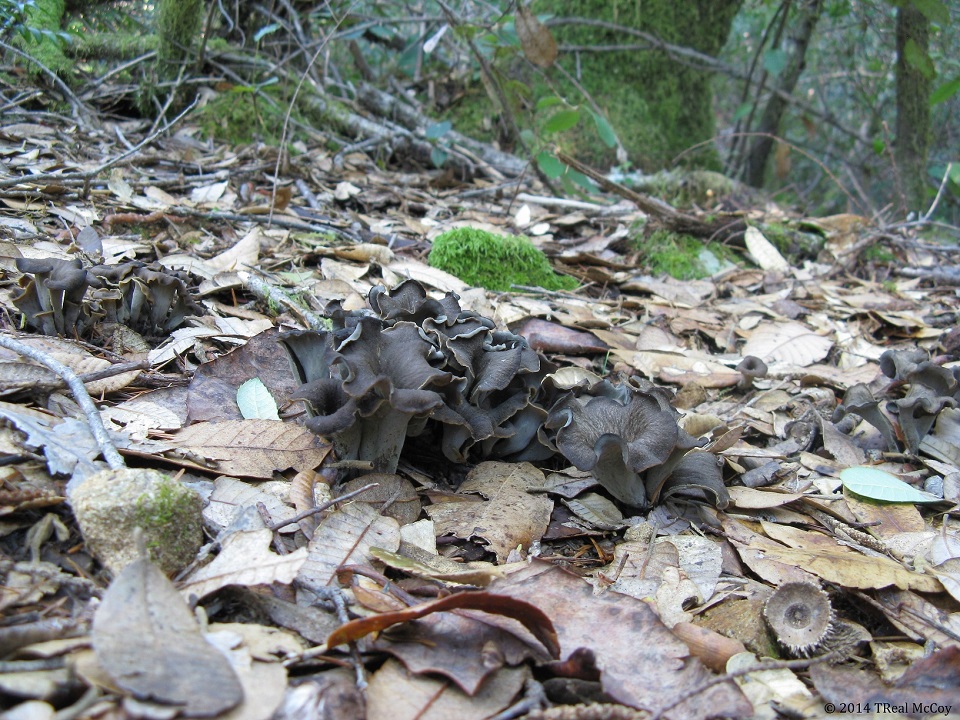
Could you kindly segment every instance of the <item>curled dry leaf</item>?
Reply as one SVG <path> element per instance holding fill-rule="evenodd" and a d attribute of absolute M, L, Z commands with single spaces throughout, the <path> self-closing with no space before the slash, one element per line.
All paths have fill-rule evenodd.
<path fill-rule="evenodd" d="M 401 611 L 380 614 L 352 621 L 341 626 L 328 637 L 327 644 L 331 647 L 357 640 L 371 633 L 381 631 L 399 623 L 412 621 L 437 612 L 456 610 L 478 610 L 514 619 L 523 624 L 554 658 L 559 656 L 560 648 L 552 621 L 545 613 L 530 603 L 507 596 L 485 591 L 459 593 L 411 607 Z"/>
<path fill-rule="evenodd" d="M 477 492 L 489 498 L 486 502 L 478 503 L 469 501 L 440 503 L 426 507 L 427 513 L 435 523 L 438 535 L 450 534 L 465 539 L 480 538 L 486 540 L 500 563 L 505 561 L 510 551 L 520 546 L 525 550 L 546 532 L 553 506 L 552 501 L 545 497 L 532 495 L 529 490 L 543 485 L 543 473 L 528 463 L 511 463 L 487 462 L 475 467 L 460 488 L 460 492 Z"/>
<path fill-rule="evenodd" d="M 316 529 L 308 548 L 308 559 L 301 569 L 300 578 L 314 585 L 325 586 L 331 584 L 339 567 L 351 564 L 368 564 L 372 558 L 371 549 L 377 547 L 395 553 L 400 545 L 399 525 L 395 519 L 380 515 L 371 505 L 360 502 L 352 502 L 344 506 L 324 519 Z"/>
<path fill-rule="evenodd" d="M 222 474 L 270 480 L 276 471 L 292 468 L 298 471 L 319 467 L 330 448 L 327 443 L 308 431 L 295 425 L 267 420 L 242 420 L 217 423 L 200 422 L 190 426 L 176 433 L 170 442 L 184 455 L 193 455 L 211 462 Z M 173 462 L 193 467 L 197 465 L 178 456 L 168 458 Z"/>
<path fill-rule="evenodd" d="M 473 696 L 469 696 L 454 685 L 444 680 L 424 675 L 416 675 L 406 670 L 398 661 L 390 660 L 374 675 L 367 690 L 367 708 L 366 717 L 370 720 L 444 720 L 451 717 L 460 720 L 481 720 L 494 716 L 513 702 L 529 675 L 529 670 L 525 667 L 500 669 Z"/>
<path fill-rule="evenodd" d="M 272 530 L 264 529 L 233 532 L 224 540 L 222 550 L 211 563 L 200 568 L 189 576 L 181 585 L 181 593 L 186 597 L 193 595 L 200 599 L 228 585 L 256 586 L 277 583 L 290 584 L 297 575 L 307 558 L 306 547 L 284 555 L 278 555 L 269 549 L 273 538 Z"/>
<path fill-rule="evenodd" d="M 237 676 L 226 657 L 205 640 L 190 609 L 167 578 L 147 560 L 141 559 L 128 565 L 110 585 L 94 617 L 93 644 L 97 659 L 118 686 L 138 699 L 178 706 L 185 717 L 214 717 L 238 705 L 243 699 L 243 691 Z"/>

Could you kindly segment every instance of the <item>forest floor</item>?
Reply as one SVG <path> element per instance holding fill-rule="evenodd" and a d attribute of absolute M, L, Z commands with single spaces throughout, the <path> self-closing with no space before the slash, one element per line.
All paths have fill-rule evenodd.
<path fill-rule="evenodd" d="M 55 374 L 14 350 L 1 348 L 0 509 L 0 702 L 13 718 L 135 717 L 320 718 L 652 718 L 873 716 L 887 718 L 960 713 L 960 537 L 954 521 L 960 496 L 960 300 L 950 278 L 959 249 L 852 216 L 810 219 L 825 239 L 818 256 L 786 260 L 761 234 L 751 233 L 736 265 L 700 281 L 649 275 L 631 241 L 645 217 L 631 202 L 601 193 L 576 200 L 554 198 L 538 183 L 459 182 L 439 171 L 386 169 L 383 159 L 299 145 L 289 157 L 266 145 L 234 148 L 199 140 L 191 127 L 135 148 L 141 125 L 104 122 L 97 132 L 28 116 L 0 127 L 3 335 L 66 365 L 83 379 L 121 461 L 107 457 L 78 401 Z M 461 307 L 519 335 L 561 370 L 543 382 L 579 397 L 606 376 L 648 398 L 640 378 L 675 392 L 676 422 L 717 459 L 726 492 L 689 476 L 677 493 L 647 486 L 645 509 L 615 501 L 618 491 L 558 456 L 536 462 L 483 457 L 479 441 L 461 464 L 449 461 L 436 442 L 409 442 L 396 471 L 335 483 L 351 467 L 306 426 L 296 378 L 279 333 L 320 325 L 328 302 L 359 312 L 376 285 L 392 289 L 412 278 L 434 300 L 456 292 Z M 558 269 L 581 282 L 575 291 L 483 291 L 427 264 L 432 238 L 462 225 L 530 237 Z M 589 455 L 626 459 L 646 430 L 624 415 L 620 437 L 596 419 Z M 750 223 L 797 223 L 775 208 L 737 214 Z M 737 368 L 747 355 L 764 361 L 766 375 L 749 379 Z M 378 366 L 379 378 L 405 370 Z"/>

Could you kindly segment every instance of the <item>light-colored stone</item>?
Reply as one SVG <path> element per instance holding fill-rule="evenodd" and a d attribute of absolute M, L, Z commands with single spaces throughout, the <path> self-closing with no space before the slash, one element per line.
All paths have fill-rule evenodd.
<path fill-rule="evenodd" d="M 202 500 L 198 494 L 158 471 L 146 469 L 123 468 L 102 471 L 87 479 L 70 493 L 69 499 L 88 549 L 115 575 L 125 566 L 139 557 L 133 537 L 134 527 L 142 527 L 145 544 L 151 560 L 165 573 L 171 574 L 180 570 L 193 560 L 202 543 Z"/>

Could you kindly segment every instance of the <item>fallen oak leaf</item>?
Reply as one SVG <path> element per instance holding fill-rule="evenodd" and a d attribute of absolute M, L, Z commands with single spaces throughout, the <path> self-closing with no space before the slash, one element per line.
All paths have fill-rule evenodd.
<path fill-rule="evenodd" d="M 287 584 L 291 583 L 307 559 L 307 549 L 303 547 L 285 555 L 278 555 L 270 550 L 274 532 L 266 528 L 254 530 L 234 532 L 224 540 L 222 550 L 211 563 L 200 568 L 183 581 L 180 590 L 185 599 L 193 595 L 201 599 L 228 585 L 255 586 L 276 583 Z"/>
<path fill-rule="evenodd" d="M 241 684 L 227 658 L 205 639 L 190 609 L 164 574 L 146 559 L 140 559 L 126 566 L 110 585 L 94 617 L 92 639 L 97 659 L 118 687 L 138 698 L 178 706 L 185 717 L 215 717 L 240 704 L 244 696 Z"/>
<path fill-rule="evenodd" d="M 511 618 L 518 621 L 540 641 L 553 658 L 559 657 L 560 647 L 556 631 L 550 618 L 542 611 L 529 603 L 506 596 L 484 591 L 460 593 L 420 604 L 400 611 L 384 613 L 351 621 L 334 630 L 327 639 L 327 644 L 330 648 L 360 639 L 371 633 L 380 631 L 397 624 L 419 619 L 436 612 L 459 610 L 478 610 Z"/>

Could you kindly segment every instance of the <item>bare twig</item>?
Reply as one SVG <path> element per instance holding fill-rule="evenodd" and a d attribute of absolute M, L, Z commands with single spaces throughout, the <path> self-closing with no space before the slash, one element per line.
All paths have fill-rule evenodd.
<path fill-rule="evenodd" d="M 738 70 L 734 67 L 711 56 L 689 48 L 668 43 L 653 35 L 639 30 L 603 20 L 588 18 L 555 18 L 545 22 L 545 26 L 552 27 L 563 25 L 582 25 L 596 27 L 633 36 L 643 40 L 643 44 L 633 48 L 646 49 L 653 47 L 661 50 L 677 62 L 697 69 L 725 74 L 740 81 L 757 84 L 757 80 Z M 833 113 L 828 113 L 776 87 L 767 89 L 787 102 L 831 125 L 841 132 L 864 144 L 870 144 L 870 139 L 843 125 Z M 585 47 L 561 46 L 561 51 L 603 51 L 598 47 Z M 615 47 L 617 51 L 631 46 Z"/>
<path fill-rule="evenodd" d="M 64 380 L 77 403 L 83 411 L 92 434 L 97 442 L 103 456 L 111 469 L 119 469 L 125 467 L 124 461 L 113 444 L 104 426 L 98 410 L 87 391 L 83 383 L 73 370 L 56 360 L 47 353 L 26 344 L 21 341 L 4 334 L 0 334 L 0 347 L 4 347 L 45 366 Z"/>
<path fill-rule="evenodd" d="M 275 531 L 322 512 L 339 503 L 353 498 L 379 485 L 379 483 L 372 483 L 350 492 L 325 502 L 315 507 L 302 512 L 291 518 L 278 520 L 267 525 L 268 529 Z"/>
<path fill-rule="evenodd" d="M 91 114 L 84 104 L 60 78 L 57 74 L 41 62 L 32 56 L 7 43 L 0 40 L 0 47 L 24 59 L 37 66 L 43 73 L 49 77 L 52 81 L 64 95 L 66 100 L 71 103 L 74 113 L 74 117 L 88 119 Z"/>
<path fill-rule="evenodd" d="M 89 181 L 102 172 L 124 161 L 171 128 L 195 107 L 197 101 L 195 100 L 173 119 L 155 132 L 149 135 L 140 142 L 121 154 L 90 170 L 65 173 L 42 173 L 34 175 L 13 177 L 0 180 L 0 187 L 8 187 L 26 183 L 33 184 L 51 181 L 78 179 Z"/>
<path fill-rule="evenodd" d="M 320 223 L 309 223 L 275 217 L 271 218 L 267 215 L 258 215 L 211 211 L 204 211 L 186 207 L 169 208 L 168 214 L 174 215 L 195 217 L 212 220 L 224 220 L 255 223 L 270 224 L 283 228 L 308 232 L 323 233 L 331 233 L 351 242 L 361 242 L 360 237 L 348 229 Z"/>
<path fill-rule="evenodd" d="M 302 578 L 298 578 L 298 583 L 307 590 L 317 596 L 317 598 L 333 604 L 337 616 L 341 624 L 347 624 L 350 620 L 346 606 L 343 589 L 320 585 L 311 581 L 307 581 Z M 366 674 L 362 659 L 355 641 L 349 641 L 350 661 L 355 671 L 356 685 L 360 690 L 364 690 L 367 686 Z"/>
<path fill-rule="evenodd" d="M 318 331 L 327 329 L 327 324 L 323 318 L 298 304 L 288 293 L 253 274 L 241 270 L 238 274 L 248 291 L 266 304 L 282 307 L 294 314 L 306 327 Z"/>
<path fill-rule="evenodd" d="M 936 209 L 942 197 L 944 189 L 946 186 L 952 170 L 953 163 L 949 162 L 946 168 L 936 196 L 929 209 L 920 219 L 925 222 L 929 220 L 933 213 Z"/>
<path fill-rule="evenodd" d="M 686 701 L 714 686 L 731 681 L 735 678 L 746 676 L 756 672 L 787 669 L 792 670 L 805 669 L 812 665 L 827 662 L 832 662 L 843 658 L 843 651 L 834 651 L 818 657 L 793 660 L 760 662 L 748 668 L 744 668 L 716 676 L 689 691 L 685 692 L 665 706 L 660 708 L 651 716 L 650 720 L 661 720 L 664 714 Z"/>

